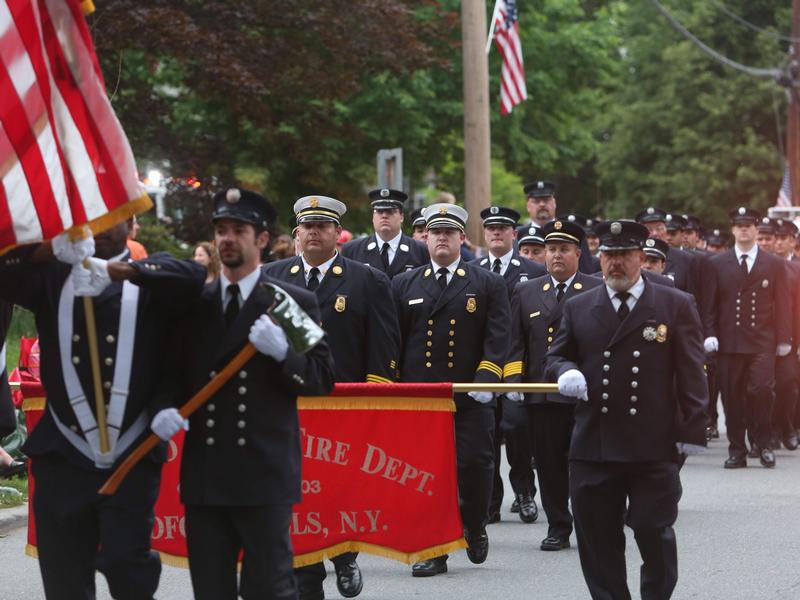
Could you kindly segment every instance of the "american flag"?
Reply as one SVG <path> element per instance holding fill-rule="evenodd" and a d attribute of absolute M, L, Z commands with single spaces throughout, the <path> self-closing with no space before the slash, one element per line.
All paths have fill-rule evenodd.
<path fill-rule="evenodd" d="M 66 230 L 89 223 L 97 232 L 150 207 L 151 203 L 138 181 L 133 155 L 127 139 L 106 95 L 104 83 L 84 14 L 94 8 L 89 0 L 0 0 L 0 104 L 0 253 L 16 245 L 46 240 Z"/>
<path fill-rule="evenodd" d="M 788 207 L 792 206 L 791 182 L 789 169 L 787 164 L 785 168 L 782 182 L 776 202 L 776 207 Z"/>
<path fill-rule="evenodd" d="M 514 106 L 527 99 L 527 92 L 524 73 L 523 59 L 519 32 L 517 8 L 515 0 L 497 0 L 495 28 L 495 43 L 502 58 L 501 79 L 501 115 L 506 115 L 512 112 Z"/>

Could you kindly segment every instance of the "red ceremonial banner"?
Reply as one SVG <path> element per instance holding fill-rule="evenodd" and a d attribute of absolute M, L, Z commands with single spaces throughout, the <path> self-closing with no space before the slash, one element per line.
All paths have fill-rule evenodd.
<path fill-rule="evenodd" d="M 458 504 L 452 393 L 451 384 L 338 384 L 331 396 L 299 399 L 302 456 L 302 503 L 294 507 L 291 530 L 296 566 L 308 565 L 345 552 L 358 551 L 391 558 L 408 564 L 466 547 Z M 152 546 L 168 565 L 187 566 L 183 504 L 178 500 L 180 457 L 183 440 L 182 432 L 170 440 L 169 457 L 162 474 L 161 492 L 156 504 Z M 30 428 L 35 424 L 45 404 L 39 396 L 23 405 Z M 28 535 L 28 553 L 35 556 L 35 527 L 31 513 Z M 28 487 L 33 498 L 33 480 Z M 28 393 L 42 395 L 40 389 Z"/>

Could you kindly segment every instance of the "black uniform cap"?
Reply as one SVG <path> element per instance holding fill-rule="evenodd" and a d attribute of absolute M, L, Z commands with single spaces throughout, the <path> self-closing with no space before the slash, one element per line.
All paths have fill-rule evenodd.
<path fill-rule="evenodd" d="M 516 227 L 520 217 L 520 213 L 510 208 L 497 206 L 492 206 L 482 210 L 480 214 L 484 227 L 490 225 L 504 225 Z"/>
<path fill-rule="evenodd" d="M 524 225 L 517 228 L 517 241 L 520 246 L 525 244 L 544 245 L 544 235 L 542 230 L 540 227 L 533 225 Z"/>
<path fill-rule="evenodd" d="M 523 189 L 527 197 L 546 197 L 555 195 L 556 187 L 553 182 L 540 180 L 538 181 L 533 181 L 525 184 Z"/>
<path fill-rule="evenodd" d="M 260 194 L 240 188 L 233 187 L 216 193 L 213 198 L 214 210 L 212 217 L 212 222 L 222 219 L 231 219 L 249 223 L 261 229 L 267 229 L 269 223 L 274 223 L 277 216 L 275 208 Z"/>
<path fill-rule="evenodd" d="M 740 207 L 729 211 L 730 222 L 733 224 L 755 225 L 761 220 L 761 213 L 754 209 L 747 207 Z"/>
<path fill-rule="evenodd" d="M 422 215 L 422 208 L 417 208 L 412 212 L 410 216 L 411 223 L 412 229 L 419 226 L 424 227 L 426 223 L 425 219 Z"/>
<path fill-rule="evenodd" d="M 371 200 L 371 205 L 373 209 L 398 209 L 403 210 L 405 201 L 409 198 L 403 191 L 386 188 L 371 190 L 368 195 Z"/>
<path fill-rule="evenodd" d="M 615 220 L 605 221 L 596 226 L 595 230 L 600 240 L 600 251 L 606 251 L 625 250 L 642 249 L 645 241 L 649 236 L 649 231 L 645 226 L 635 221 L 619 219 L 621 220 Z"/>
<path fill-rule="evenodd" d="M 665 224 L 668 231 L 676 231 L 684 229 L 688 225 L 688 220 L 681 215 L 675 214 L 670 213 L 665 216 Z"/>
<path fill-rule="evenodd" d="M 635 221 L 642 224 L 652 222 L 666 222 L 666 212 L 660 208 L 648 207 L 648 208 L 638 213 L 635 218 Z"/>
<path fill-rule="evenodd" d="M 545 243 L 550 242 L 569 242 L 579 246 L 585 236 L 585 231 L 579 224 L 565 220 L 557 219 L 544 225 L 542 229 L 544 236 Z"/>
<path fill-rule="evenodd" d="M 706 242 L 708 245 L 719 246 L 726 246 L 728 243 L 728 234 L 720 229 L 713 229 L 708 231 L 705 237 Z"/>
<path fill-rule="evenodd" d="M 770 234 L 774 235 L 776 232 L 777 226 L 776 222 L 768 217 L 762 217 L 757 226 L 758 233 Z"/>
<path fill-rule="evenodd" d="M 702 230 L 701 224 L 700 220 L 696 217 L 689 215 L 684 214 L 683 217 L 686 221 L 686 225 L 684 227 L 685 230 L 695 230 L 699 232 Z"/>
<path fill-rule="evenodd" d="M 669 244 L 661 239 L 649 238 L 645 240 L 643 249 L 646 255 L 661 259 L 665 261 L 669 252 Z"/>
<path fill-rule="evenodd" d="M 775 221 L 776 225 L 776 233 L 777 235 L 794 237 L 798 232 L 798 229 L 794 222 L 784 219 L 780 218 Z"/>

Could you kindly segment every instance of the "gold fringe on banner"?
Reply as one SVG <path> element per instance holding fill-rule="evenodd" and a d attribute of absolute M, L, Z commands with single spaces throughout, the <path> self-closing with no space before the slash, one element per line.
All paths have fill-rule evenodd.
<path fill-rule="evenodd" d="M 299 397 L 297 402 L 299 410 L 393 410 L 416 411 L 455 412 L 455 404 L 451 398 L 433 397 L 426 398 L 393 396 L 358 396 L 326 397 Z"/>
<path fill-rule="evenodd" d="M 44 410 L 46 403 L 46 397 L 34 397 L 32 398 L 27 398 L 23 400 L 22 407 L 23 412 L 26 412 L 36 410 Z"/>
<path fill-rule="evenodd" d="M 95 6 L 92 0 L 82 0 L 80 5 L 83 15 L 87 16 L 95 11 Z"/>

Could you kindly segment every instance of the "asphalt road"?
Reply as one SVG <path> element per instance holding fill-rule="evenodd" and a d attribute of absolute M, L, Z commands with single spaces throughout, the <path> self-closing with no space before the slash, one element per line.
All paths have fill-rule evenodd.
<path fill-rule="evenodd" d="M 800 597 L 800 452 L 778 451 L 776 469 L 763 469 L 752 459 L 749 468 L 736 471 L 723 471 L 726 442 L 714 441 L 706 454 L 691 458 L 682 471 L 684 493 L 676 526 L 681 576 L 673 598 L 715 600 L 782 600 Z M 411 598 L 449 599 L 533 599 L 572 600 L 588 598 L 573 537 L 573 549 L 560 552 L 542 552 L 537 547 L 547 531 L 543 513 L 535 524 L 525 525 L 507 511 L 511 500 L 507 497 L 501 522 L 489 527 L 490 549 L 488 561 L 479 567 L 469 563 L 463 550 L 450 557 L 448 574 L 427 579 L 412 579 L 409 566 L 362 554 L 359 560 L 366 583 L 360 598 L 367 600 L 399 600 Z M 36 560 L 24 556 L 25 528 L 19 528 L 0 540 L 0 600 L 40 600 L 43 596 Z M 192 597 L 188 571 L 165 566 L 157 598 L 164 600 L 184 600 Z M 640 559 L 632 535 L 628 530 L 628 565 L 630 586 L 637 598 Z M 332 576 L 326 578 L 326 597 L 339 598 Z M 102 576 L 98 576 L 98 599 L 110 598 Z"/>

